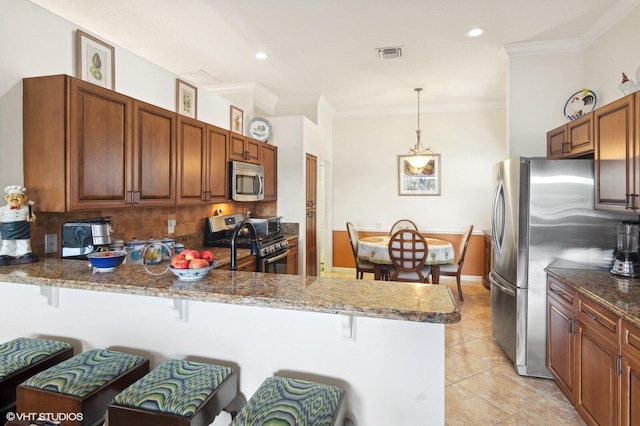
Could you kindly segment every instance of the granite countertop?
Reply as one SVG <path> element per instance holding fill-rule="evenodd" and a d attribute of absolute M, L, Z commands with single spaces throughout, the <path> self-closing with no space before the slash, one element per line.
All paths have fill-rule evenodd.
<path fill-rule="evenodd" d="M 202 280 L 191 282 L 180 281 L 169 271 L 161 275 L 152 275 L 146 272 L 143 265 L 122 264 L 111 273 L 93 273 L 88 261 L 64 259 L 42 259 L 37 263 L 0 267 L 0 282 L 89 290 L 159 297 L 275 308 L 431 323 L 454 323 L 460 321 L 460 312 L 448 286 L 440 285 L 311 277 L 296 275 L 270 274 L 223 270 L 217 268 L 229 262 L 229 249 L 214 249 L 219 264 Z M 148 267 L 153 272 L 160 272 L 166 269 L 166 261 L 161 264 Z M 238 258 L 249 255 L 248 250 L 239 250 Z"/>
<path fill-rule="evenodd" d="M 546 268 L 547 274 L 576 289 L 579 294 L 583 294 L 597 302 L 614 313 L 625 319 L 634 325 L 640 327 L 640 279 L 615 276 L 606 270 L 588 270 L 553 268 Z"/>

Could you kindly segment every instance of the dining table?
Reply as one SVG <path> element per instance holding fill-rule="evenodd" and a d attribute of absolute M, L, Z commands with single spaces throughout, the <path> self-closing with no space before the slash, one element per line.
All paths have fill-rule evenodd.
<path fill-rule="evenodd" d="M 392 261 L 389 254 L 388 246 L 391 236 L 370 236 L 368 237 L 360 238 L 358 242 L 358 258 L 373 263 L 374 267 L 374 279 L 378 280 L 382 279 L 382 271 L 383 265 L 391 265 Z M 455 258 L 455 254 L 453 246 L 451 242 L 441 239 L 425 237 L 428 248 L 428 253 L 425 265 L 431 265 L 432 283 L 439 284 L 440 269 L 439 265 L 444 264 L 454 263 Z"/>

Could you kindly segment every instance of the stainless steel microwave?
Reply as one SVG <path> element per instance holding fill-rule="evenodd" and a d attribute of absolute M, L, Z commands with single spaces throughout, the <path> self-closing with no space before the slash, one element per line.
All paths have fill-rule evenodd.
<path fill-rule="evenodd" d="M 231 161 L 231 198 L 235 201 L 258 201 L 264 199 L 264 170 L 263 166 L 241 162 Z"/>

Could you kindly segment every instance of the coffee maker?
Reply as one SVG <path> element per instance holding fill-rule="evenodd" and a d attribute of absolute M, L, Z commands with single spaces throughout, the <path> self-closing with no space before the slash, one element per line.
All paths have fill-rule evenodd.
<path fill-rule="evenodd" d="M 96 251 L 108 250 L 108 246 L 112 243 L 113 233 L 113 224 L 110 217 L 102 217 L 100 218 L 88 219 L 80 221 L 66 222 L 62 224 L 62 258 L 87 259 L 87 255 Z"/>
<path fill-rule="evenodd" d="M 640 264 L 638 254 L 638 249 L 640 238 L 640 222 L 635 222 L 625 221 L 618 224 L 617 229 L 617 248 L 614 263 L 610 273 L 621 276 L 632 277 L 636 277 L 640 276 Z"/>

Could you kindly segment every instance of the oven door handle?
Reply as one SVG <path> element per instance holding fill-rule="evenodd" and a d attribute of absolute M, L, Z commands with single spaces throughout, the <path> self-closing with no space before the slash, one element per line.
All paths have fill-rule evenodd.
<path fill-rule="evenodd" d="M 289 250 L 287 250 L 281 254 L 271 258 L 264 259 L 265 264 L 267 264 L 267 265 L 287 257 Z"/>

